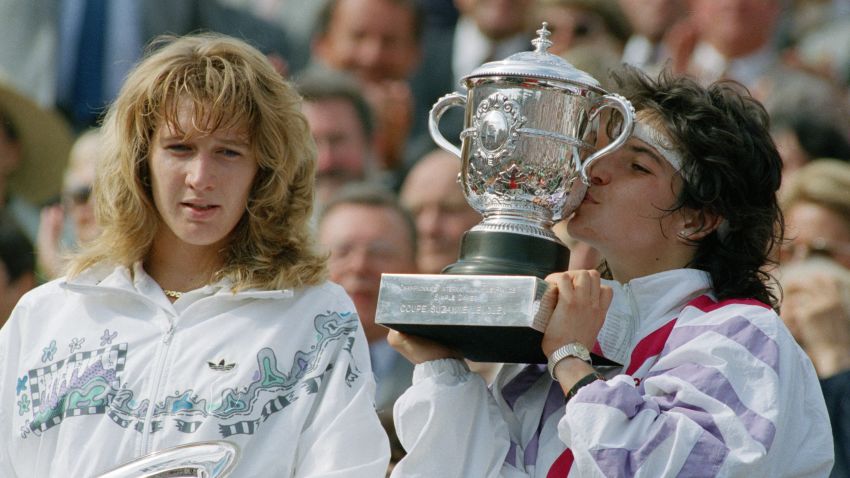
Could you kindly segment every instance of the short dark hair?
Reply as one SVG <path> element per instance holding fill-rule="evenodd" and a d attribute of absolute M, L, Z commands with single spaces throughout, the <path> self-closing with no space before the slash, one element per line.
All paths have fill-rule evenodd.
<path fill-rule="evenodd" d="M 0 213 L 0 261 L 5 266 L 10 282 L 16 281 L 26 274 L 35 272 L 35 253 L 33 244 L 29 239 L 22 231 L 17 222 L 4 213 Z"/>
<path fill-rule="evenodd" d="M 317 224 L 321 224 L 327 215 L 338 206 L 347 205 L 359 205 L 386 209 L 394 212 L 401 218 L 405 224 L 415 258 L 418 250 L 417 228 L 414 219 L 409 211 L 401 205 L 396 194 L 392 190 L 372 182 L 349 183 L 338 191 L 324 206 L 319 214 Z"/>
<path fill-rule="evenodd" d="M 413 19 L 412 31 L 414 39 L 417 43 L 421 42 L 424 30 L 425 20 L 425 13 L 417 0 L 389 0 L 390 2 L 408 9 L 412 13 Z M 335 11 L 340 1 L 341 0 L 328 0 L 318 14 L 312 34 L 313 39 L 322 38 L 328 31 Z"/>
<path fill-rule="evenodd" d="M 833 123 L 820 118 L 816 112 L 805 112 L 787 122 L 787 126 L 794 134 L 803 150 L 808 154 L 810 160 L 829 158 L 850 161 L 850 139 L 842 129 L 842 125 Z"/>
<path fill-rule="evenodd" d="M 357 82 L 347 74 L 327 71 L 310 70 L 299 76 L 295 81 L 297 90 L 306 102 L 316 102 L 326 100 L 341 99 L 351 104 L 363 128 L 367 138 L 371 138 L 374 132 L 374 120 L 372 111 Z"/>
<path fill-rule="evenodd" d="M 697 250 L 690 267 L 707 271 L 711 277 L 714 293 L 719 300 L 734 298 L 753 298 L 775 307 L 779 300 L 768 284 L 773 279 L 765 267 L 775 264 L 770 253 L 782 242 L 784 222 L 776 195 L 781 179 L 782 161 L 770 134 L 768 115 L 763 106 L 740 84 L 730 81 L 716 82 L 706 87 L 689 77 L 673 75 L 668 68 L 653 79 L 635 67 L 625 66 L 611 74 L 621 93 L 631 101 L 637 111 L 651 112 L 669 134 L 675 148 L 683 157 L 682 173 L 683 187 L 671 212 L 685 207 L 714 214 L 725 220 L 719 228 L 697 242 Z"/>

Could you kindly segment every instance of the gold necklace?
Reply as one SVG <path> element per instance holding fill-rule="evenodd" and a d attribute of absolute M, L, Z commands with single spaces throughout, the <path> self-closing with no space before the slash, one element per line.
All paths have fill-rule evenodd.
<path fill-rule="evenodd" d="M 163 289 L 164 294 L 168 297 L 176 299 L 182 298 L 183 292 L 171 290 Z"/>

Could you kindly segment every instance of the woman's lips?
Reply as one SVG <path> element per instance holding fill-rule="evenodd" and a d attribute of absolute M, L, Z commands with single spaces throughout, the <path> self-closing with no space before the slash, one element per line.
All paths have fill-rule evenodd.
<path fill-rule="evenodd" d="M 210 217 L 216 213 L 219 208 L 217 205 L 194 203 L 185 202 L 180 204 L 187 212 L 192 219 L 205 219 Z"/>

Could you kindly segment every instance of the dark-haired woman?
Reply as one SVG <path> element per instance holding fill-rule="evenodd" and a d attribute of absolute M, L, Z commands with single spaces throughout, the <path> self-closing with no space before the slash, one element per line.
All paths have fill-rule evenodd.
<path fill-rule="evenodd" d="M 418 338 L 391 332 L 390 342 L 416 364 L 413 386 L 396 402 L 396 430 L 409 455 L 395 468 L 395 476 L 487 477 L 694 476 L 828 476 L 833 460 L 829 421 L 813 367 L 774 311 L 776 300 L 767 285 L 768 254 L 781 237 L 782 221 L 775 195 L 780 183 L 781 160 L 771 140 L 764 109 L 734 84 L 719 83 L 704 87 L 691 80 L 663 73 L 655 80 L 632 68 L 614 74 L 621 91 L 637 109 L 635 133 L 621 149 L 595 163 L 589 171 L 590 189 L 568 224 L 570 235 L 596 248 L 606 260 L 606 280 L 596 271 L 570 271 L 548 277 L 559 296 L 541 345 L 549 366 L 519 365 L 504 368 L 490 390 L 446 349 Z M 623 365 L 599 371 L 589 361 L 589 350 Z"/>

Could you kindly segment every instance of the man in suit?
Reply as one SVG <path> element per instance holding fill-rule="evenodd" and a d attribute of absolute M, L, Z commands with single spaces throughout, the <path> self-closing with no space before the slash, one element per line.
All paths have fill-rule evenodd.
<path fill-rule="evenodd" d="M 316 195 L 317 211 L 341 188 L 350 183 L 375 179 L 377 175 L 376 160 L 373 142 L 374 128 L 371 110 L 356 81 L 347 76 L 334 72 L 311 71 L 298 78 L 298 90 L 304 99 L 302 110 L 307 119 L 317 147 Z"/>
<path fill-rule="evenodd" d="M 318 219 L 318 241 L 330 251 L 328 266 L 331 280 L 341 285 L 351 297 L 357 310 L 368 341 L 374 374 L 377 382 L 376 407 L 380 416 L 391 416 L 394 402 L 411 384 L 413 365 L 389 346 L 386 340 L 388 329 L 374 322 L 382 273 L 416 273 L 416 229 L 411 217 L 400 205 L 393 194 L 371 184 L 350 184 L 326 204 Z"/>
<path fill-rule="evenodd" d="M 420 103 L 411 87 L 410 80 L 419 66 L 422 55 L 421 44 L 424 17 L 415 0 L 331 0 L 319 16 L 312 44 L 312 63 L 307 70 L 329 70 L 346 73 L 356 78 L 373 111 L 375 122 L 375 145 L 381 169 L 400 173 L 409 138 L 421 132 L 414 130 L 414 123 L 427 112 L 426 106 Z"/>

